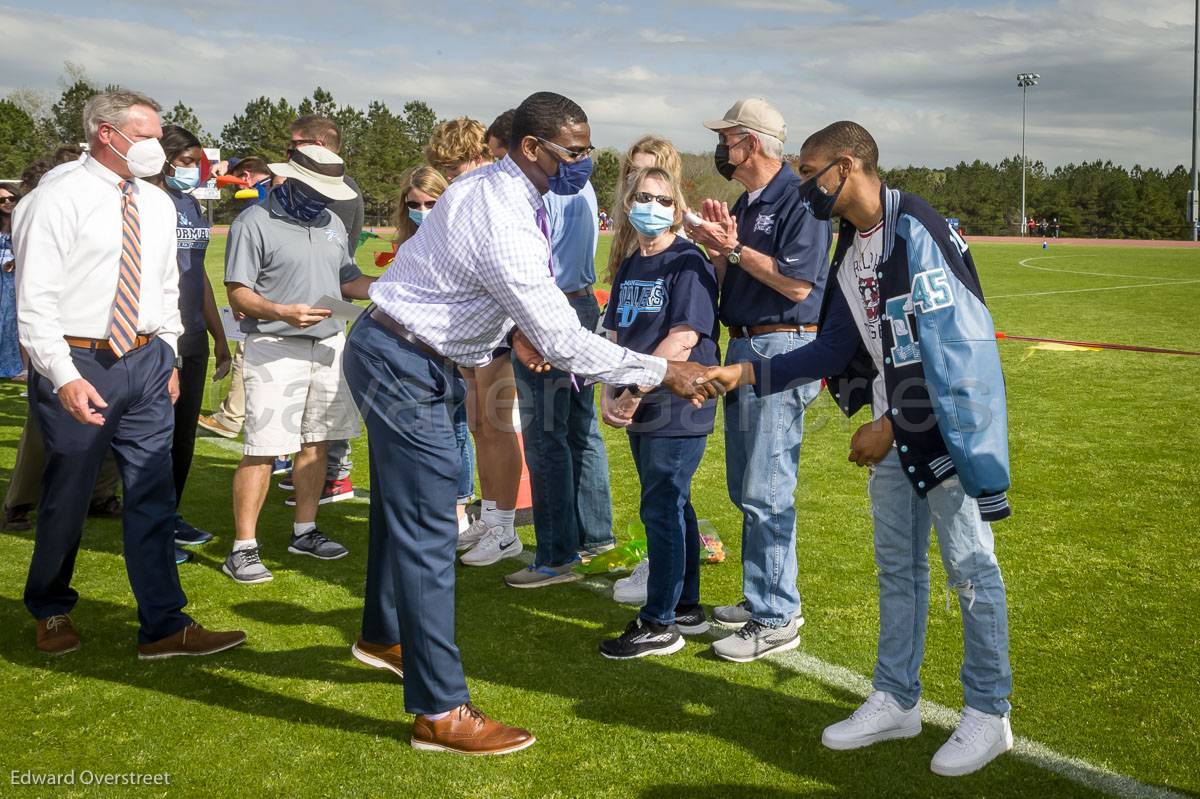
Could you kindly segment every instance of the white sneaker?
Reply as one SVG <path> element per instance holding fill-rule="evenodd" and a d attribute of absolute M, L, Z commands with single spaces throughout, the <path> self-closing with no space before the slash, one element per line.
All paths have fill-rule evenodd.
<path fill-rule="evenodd" d="M 947 741 L 935 754 L 931 762 L 931 771 L 942 776 L 962 776 L 975 772 L 1000 755 L 1011 750 L 1014 744 L 1009 718 L 1005 716 L 989 714 L 965 706 L 957 728 Z"/>
<path fill-rule="evenodd" d="M 888 692 L 875 691 L 866 700 L 849 718 L 825 728 L 822 734 L 822 743 L 828 748 L 836 750 L 846 750 L 865 747 L 885 740 L 916 737 L 921 731 L 919 704 L 905 711 Z"/>
<path fill-rule="evenodd" d="M 522 553 L 523 546 L 513 527 L 506 527 L 497 525 L 488 529 L 476 545 L 460 559 L 464 565 L 477 566 L 484 566 L 493 564 L 504 558 L 516 557 Z"/>
<path fill-rule="evenodd" d="M 469 549 L 476 545 L 486 532 L 488 528 L 481 518 L 477 518 L 469 525 L 465 531 L 460 532 L 458 536 L 457 547 L 457 551 L 464 551 Z"/>
<path fill-rule="evenodd" d="M 617 580 L 613 587 L 613 599 L 620 603 L 641 606 L 647 602 L 647 587 L 649 568 L 649 561 L 645 557 L 637 565 L 630 576 Z"/>

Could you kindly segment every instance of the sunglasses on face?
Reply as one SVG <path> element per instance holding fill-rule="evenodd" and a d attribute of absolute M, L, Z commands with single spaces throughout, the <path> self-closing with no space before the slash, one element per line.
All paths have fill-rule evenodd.
<path fill-rule="evenodd" d="M 421 202 L 413 200 L 409 200 L 404 203 L 406 208 L 410 210 L 431 210 L 435 205 L 436 200 L 425 201 L 427 202 Z"/>
<path fill-rule="evenodd" d="M 11 204 L 16 202 L 16 197 L 11 195 L 6 196 L 0 196 L 0 204 Z"/>
<path fill-rule="evenodd" d="M 569 161 L 577 161 L 589 157 L 596 149 L 593 145 L 577 150 L 570 149 L 551 141 L 535 136 L 536 140 L 560 153 Z"/>
<path fill-rule="evenodd" d="M 648 192 L 638 192 L 634 194 L 634 200 L 639 203 L 643 203 L 656 202 L 666 208 L 672 208 L 674 201 L 673 197 L 660 195 L 655 195 Z"/>

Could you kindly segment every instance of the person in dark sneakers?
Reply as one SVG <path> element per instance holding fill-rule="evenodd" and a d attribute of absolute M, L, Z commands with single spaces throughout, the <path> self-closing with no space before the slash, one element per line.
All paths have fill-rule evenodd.
<path fill-rule="evenodd" d="M 1004 380 L 992 322 L 968 245 L 924 199 L 885 186 L 878 175 L 878 146 L 863 126 L 843 120 L 818 131 L 805 142 L 799 155 L 800 194 L 818 218 L 842 217 L 816 340 L 798 351 L 709 371 L 727 390 L 745 384 L 761 395 L 824 378 L 836 403 L 848 417 L 867 406 L 874 416 L 851 439 L 850 461 L 870 468 L 869 483 L 879 594 L 879 634 L 872 695 L 848 718 L 824 729 L 821 742 L 830 749 L 847 750 L 920 734 L 920 667 L 923 659 L 930 587 L 928 552 L 934 526 L 950 588 L 958 594 L 965 650 L 961 672 L 964 706 L 959 726 L 933 757 L 930 770 L 945 777 L 970 774 L 1013 747 L 1009 697 L 1011 686 L 1006 590 L 995 553 L 991 524 L 1012 514 L 1005 494 L 1011 484 Z"/>
<path fill-rule="evenodd" d="M 261 561 L 255 532 L 277 454 L 297 451 L 293 479 L 297 501 L 289 552 L 328 561 L 346 556 L 348 550 L 316 529 L 316 514 L 325 474 L 327 441 L 353 438 L 360 430 L 358 415 L 340 368 L 345 340 L 342 323 L 332 318 L 330 309 L 314 307 L 323 296 L 363 299 L 373 279 L 364 276 L 348 254 L 344 224 L 327 209 L 332 200 L 352 198 L 354 191 L 343 182 L 344 162 L 334 152 L 318 145 L 304 145 L 291 150 L 288 162 L 269 165 L 274 174 L 286 180 L 271 191 L 266 203 L 246 208 L 232 224 L 225 253 L 225 280 L 232 308 L 245 315 L 239 324 L 247 335 L 243 368 L 246 409 L 244 456 L 234 475 L 233 494 L 236 540 L 222 570 L 238 583 L 257 583 L 271 580 L 271 573 Z"/>
<path fill-rule="evenodd" d="M 700 532 L 690 497 L 692 479 L 714 424 L 715 402 L 707 402 L 698 408 L 661 390 L 644 394 L 639 387 L 602 387 L 601 412 L 606 424 L 626 428 L 641 486 L 640 516 L 647 533 L 649 572 L 645 605 L 620 636 L 600 643 L 600 653 L 611 660 L 671 654 L 683 648 L 682 634 L 703 634 L 710 628 L 699 598 Z M 683 195 L 677 178 L 661 167 L 647 167 L 636 172 L 622 188 L 625 215 L 620 224 L 635 228 L 639 247 L 622 262 L 615 278 L 603 325 L 616 343 L 637 352 L 708 365 L 719 364 L 717 337 L 717 282 L 713 267 L 696 245 L 677 235 L 683 220 Z"/>
<path fill-rule="evenodd" d="M 165 125 L 161 141 L 167 159 L 163 172 L 149 181 L 166 191 L 176 209 L 177 258 L 180 276 L 179 307 L 183 328 L 179 341 L 180 363 L 180 394 L 175 406 L 175 430 L 172 448 L 172 465 L 176 494 L 175 537 L 177 564 L 190 560 L 191 555 L 180 547 L 202 545 L 214 538 L 210 532 L 194 527 L 183 518 L 179 510 L 193 458 L 198 416 L 203 397 L 209 358 L 208 335 L 212 335 L 215 345 L 216 365 L 213 380 L 220 380 L 230 369 L 231 355 L 204 264 L 211 228 L 198 202 L 189 192 L 200 184 L 202 153 L 201 142 L 190 131 L 175 125 Z"/>

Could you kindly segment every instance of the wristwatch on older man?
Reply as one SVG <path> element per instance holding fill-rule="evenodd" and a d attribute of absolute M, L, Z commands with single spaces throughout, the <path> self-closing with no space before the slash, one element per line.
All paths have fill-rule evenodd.
<path fill-rule="evenodd" d="M 740 242 L 725 256 L 727 264 L 734 265 L 739 265 L 741 259 L 740 255 L 744 245 Z"/>

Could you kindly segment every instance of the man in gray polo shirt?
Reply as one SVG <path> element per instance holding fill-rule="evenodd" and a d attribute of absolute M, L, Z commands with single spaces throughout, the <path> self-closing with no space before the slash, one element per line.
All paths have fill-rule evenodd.
<path fill-rule="evenodd" d="M 280 453 L 298 451 L 293 472 L 296 506 L 289 552 L 329 560 L 346 556 L 347 550 L 318 532 L 315 521 L 324 476 L 327 441 L 355 437 L 359 431 L 358 413 L 340 372 L 345 324 L 332 318 L 330 309 L 314 307 L 322 296 L 365 299 L 372 279 L 363 275 L 348 254 L 345 225 L 327 209 L 331 202 L 354 194 L 343 181 L 344 165 L 340 157 L 322 146 L 306 145 L 291 150 L 289 162 L 269 165 L 274 174 L 287 179 L 273 190 L 265 203 L 248 207 L 232 224 L 227 244 L 225 281 L 231 306 L 246 317 L 241 324 L 246 337 L 243 375 L 246 398 L 245 451 L 234 477 L 233 494 L 236 541 L 222 569 L 237 582 L 258 583 L 273 578 L 261 561 L 256 536 L 257 521 L 268 489 L 273 458 Z"/>

